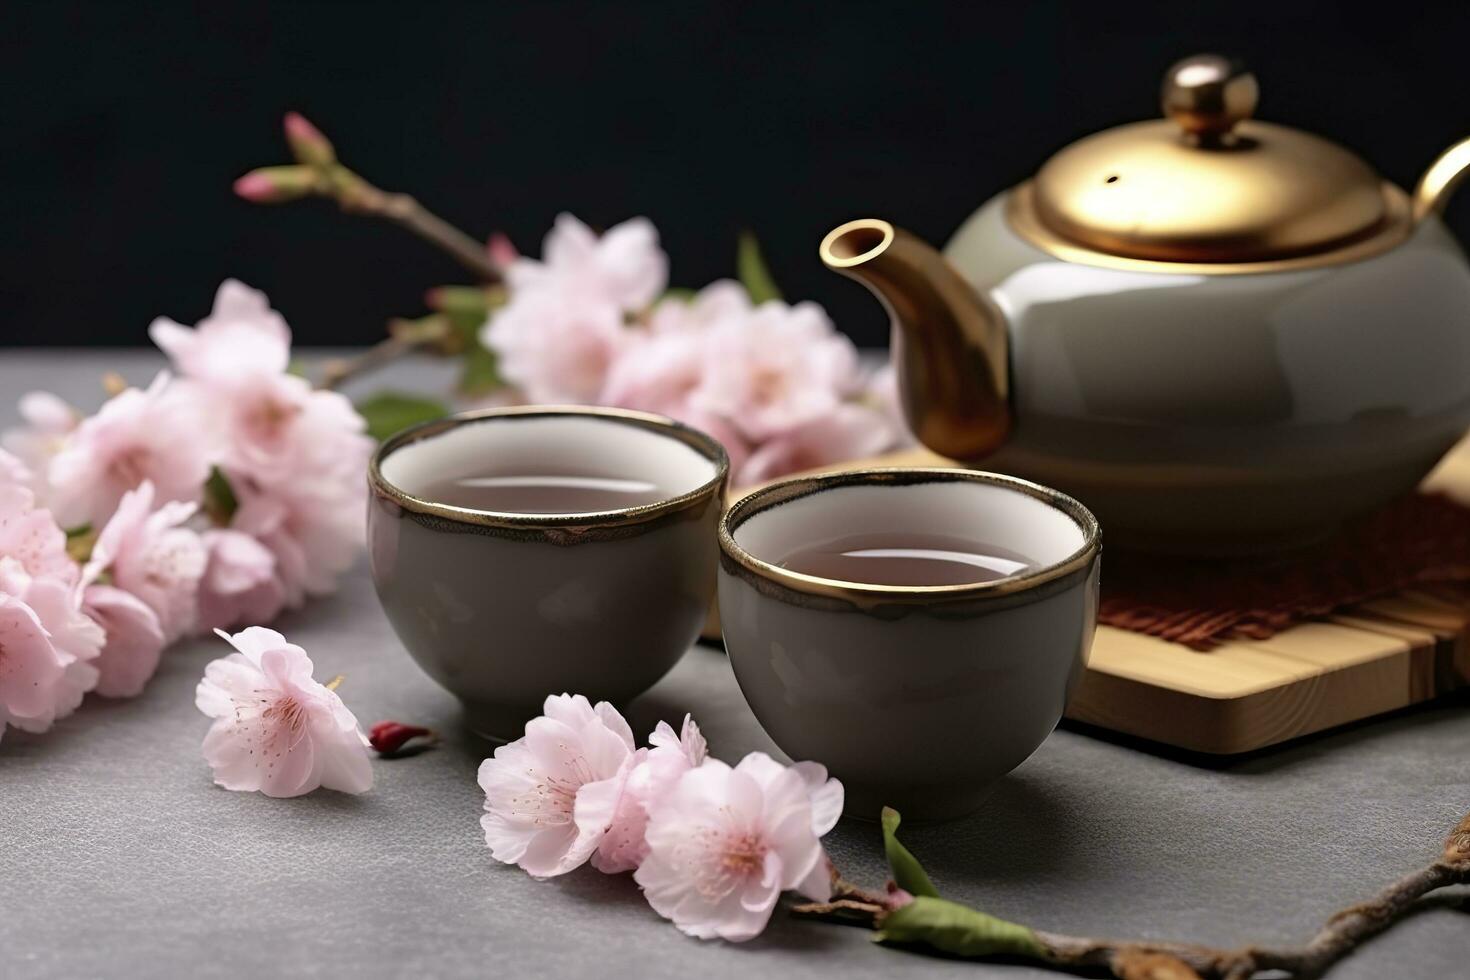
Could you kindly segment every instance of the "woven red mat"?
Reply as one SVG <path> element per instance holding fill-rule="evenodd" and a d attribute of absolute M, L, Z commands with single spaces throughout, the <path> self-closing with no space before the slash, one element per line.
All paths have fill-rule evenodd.
<path fill-rule="evenodd" d="M 1299 622 L 1415 586 L 1470 581 L 1470 509 L 1444 496 L 1414 493 L 1344 528 L 1336 537 L 1320 546 L 1283 556 L 1222 560 L 1185 560 L 1112 553 L 1104 562 L 1100 623 L 1157 637 L 1204 651 L 1230 638 L 1265 639 Z"/>

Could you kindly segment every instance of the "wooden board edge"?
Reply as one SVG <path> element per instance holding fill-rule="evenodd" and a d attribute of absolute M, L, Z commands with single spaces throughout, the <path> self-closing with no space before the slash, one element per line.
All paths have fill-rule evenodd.
<path fill-rule="evenodd" d="M 1421 646 L 1400 650 L 1397 654 L 1317 674 L 1282 686 L 1237 697 L 1203 697 L 1091 669 L 1087 670 L 1064 715 L 1069 719 L 1208 755 L 1225 756 L 1242 754 L 1426 701 L 1464 685 L 1464 678 L 1450 677 L 1433 649 Z"/>

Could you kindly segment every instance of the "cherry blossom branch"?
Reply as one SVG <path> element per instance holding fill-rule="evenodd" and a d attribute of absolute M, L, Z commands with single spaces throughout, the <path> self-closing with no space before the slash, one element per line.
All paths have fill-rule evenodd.
<path fill-rule="evenodd" d="M 327 194 L 335 198 L 344 211 L 387 219 L 405 228 L 447 252 L 484 282 L 493 283 L 502 281 L 503 272 L 481 243 L 426 209 L 412 196 L 399 192 L 384 192 L 347 169 L 339 167 L 328 187 Z"/>
<path fill-rule="evenodd" d="M 1337 912 L 1305 946 L 1279 949 L 1249 947 L 1234 951 L 1186 943 L 1126 941 L 1073 936 L 1027 929 L 1035 943 L 1007 953 L 1064 970 L 1106 969 L 1121 980 L 1247 980 L 1264 971 L 1276 971 L 1294 978 L 1316 978 L 1368 939 L 1406 917 L 1426 894 L 1451 885 L 1470 884 L 1470 817 L 1468 813 L 1448 836 L 1441 854 L 1432 863 L 1391 883 L 1368 900 Z M 834 877 L 833 899 L 829 902 L 798 905 L 792 911 L 797 916 L 879 929 L 913 897 L 900 892 L 900 898 L 870 894 Z"/>
<path fill-rule="evenodd" d="M 456 339 L 450 324 L 441 317 L 430 316 L 420 320 L 392 320 L 389 325 L 389 336 L 363 351 L 350 357 L 330 359 L 324 365 L 318 387 L 326 389 L 337 389 L 356 377 L 374 371 L 415 351 L 434 350 L 440 353 L 457 353 L 452 348 Z"/>
<path fill-rule="evenodd" d="M 341 164 L 331 143 L 315 126 L 294 111 L 284 116 L 285 137 L 298 163 L 294 165 L 264 167 L 253 170 L 238 179 L 233 187 L 238 196 L 256 203 L 276 204 L 311 196 L 335 199 L 342 211 L 387 219 L 444 250 L 486 283 L 499 283 L 503 278 L 503 268 L 482 243 L 431 212 L 409 194 L 381 190 Z"/>

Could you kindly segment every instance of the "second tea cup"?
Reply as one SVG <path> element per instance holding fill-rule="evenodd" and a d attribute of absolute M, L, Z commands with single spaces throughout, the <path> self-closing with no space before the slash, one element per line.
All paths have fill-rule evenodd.
<path fill-rule="evenodd" d="M 1059 492 L 1018 479 L 965 469 L 870 469 L 790 480 L 753 492 L 732 506 L 720 524 L 719 606 L 726 647 L 741 690 L 765 731 L 789 757 L 820 761 L 845 783 L 849 813 L 875 820 L 885 804 L 917 819 L 946 819 L 974 811 L 991 784 L 1030 756 L 1055 727 L 1084 668 L 1096 621 L 1100 548 L 1099 525 L 1083 505 Z M 895 585 L 831 578 L 786 567 L 793 554 L 858 532 L 883 534 L 896 541 L 946 535 L 981 540 L 1027 562 L 1002 564 L 1000 577 L 960 584 Z"/>

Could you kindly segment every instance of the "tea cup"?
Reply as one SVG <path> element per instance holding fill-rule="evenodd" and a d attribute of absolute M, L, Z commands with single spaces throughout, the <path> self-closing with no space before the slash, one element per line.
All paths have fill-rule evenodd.
<path fill-rule="evenodd" d="M 713 598 L 718 549 L 716 535 L 729 458 L 717 440 L 665 417 L 603 407 L 502 407 L 462 414 L 410 428 L 384 441 L 370 463 L 367 529 L 372 576 L 386 616 L 409 653 L 432 678 L 462 701 L 468 726 L 488 738 L 515 738 L 548 694 L 569 691 L 621 704 L 656 683 L 697 639 Z M 596 474 L 598 479 L 637 481 L 658 488 L 658 499 L 630 506 L 575 513 L 504 512 L 445 502 L 442 487 L 473 480 L 488 467 L 505 474 Z"/>
<path fill-rule="evenodd" d="M 1081 503 L 1057 491 L 1012 477 L 960 469 L 887 468 L 783 480 L 736 501 L 720 522 L 719 608 L 726 648 L 741 691 L 767 734 L 791 758 L 819 760 L 846 785 L 849 814 L 876 819 L 885 804 L 921 821 L 953 818 L 976 810 L 992 784 L 1029 757 L 1055 728 L 1083 671 L 1096 623 L 1101 543 L 1098 523 Z M 896 535 L 961 534 L 1031 558 L 1024 569 L 992 580 L 950 585 L 891 585 L 824 578 L 783 567 L 783 560 L 806 543 L 837 539 L 855 531 L 883 531 Z"/>

